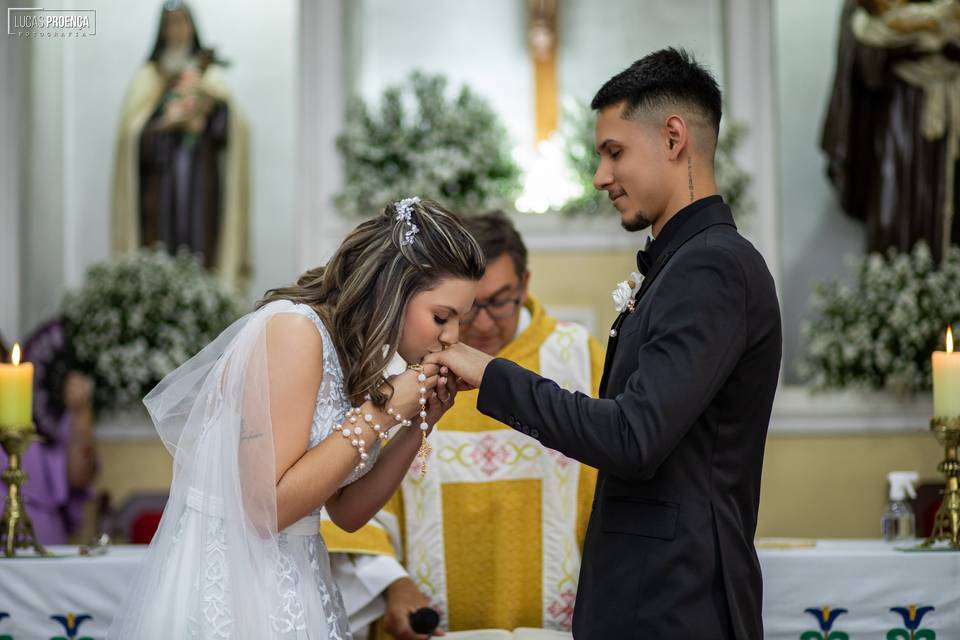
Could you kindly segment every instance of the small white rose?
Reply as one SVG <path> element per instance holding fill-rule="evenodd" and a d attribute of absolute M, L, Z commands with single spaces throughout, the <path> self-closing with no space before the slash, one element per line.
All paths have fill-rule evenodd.
<path fill-rule="evenodd" d="M 612 293 L 612 297 L 614 302 L 615 308 L 618 313 L 622 313 L 629 303 L 631 299 L 631 288 L 627 280 L 619 283 Z"/>
<path fill-rule="evenodd" d="M 629 308 L 632 312 L 632 307 L 634 303 L 634 297 L 641 287 L 643 280 L 643 276 L 639 273 L 635 271 L 630 274 L 630 278 L 633 282 L 632 287 L 630 281 L 623 281 L 619 283 L 612 293 L 612 295 L 616 311 L 620 313 Z"/>

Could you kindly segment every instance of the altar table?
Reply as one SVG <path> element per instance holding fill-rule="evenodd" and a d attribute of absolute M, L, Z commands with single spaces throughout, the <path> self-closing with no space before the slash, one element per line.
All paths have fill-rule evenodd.
<path fill-rule="evenodd" d="M 918 552 L 897 550 L 897 546 L 871 540 L 757 541 L 764 578 L 764 636 L 770 640 L 824 640 L 830 633 L 844 632 L 850 640 L 862 638 L 890 640 L 934 637 L 922 630 L 934 631 L 938 640 L 960 640 L 960 552 Z M 15 559 L 0 558 L 0 640 L 7 636 L 14 640 L 104 638 L 111 619 L 130 585 L 145 547 L 113 546 L 104 556 L 78 557 L 76 547 L 53 547 L 56 558 L 19 557 Z"/>

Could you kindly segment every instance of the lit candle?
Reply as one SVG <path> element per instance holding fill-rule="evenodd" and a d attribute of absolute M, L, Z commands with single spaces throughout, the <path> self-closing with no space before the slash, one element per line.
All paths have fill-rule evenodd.
<path fill-rule="evenodd" d="M 20 345 L 15 343 L 11 356 L 11 364 L 0 363 L 0 425 L 12 427 L 30 428 L 32 424 L 33 365 L 28 362 L 20 363 Z"/>
<path fill-rule="evenodd" d="M 960 417 L 960 352 L 955 353 L 953 347 L 953 338 L 951 328 L 948 327 L 946 337 L 946 351 L 935 351 L 932 355 L 934 417 Z"/>

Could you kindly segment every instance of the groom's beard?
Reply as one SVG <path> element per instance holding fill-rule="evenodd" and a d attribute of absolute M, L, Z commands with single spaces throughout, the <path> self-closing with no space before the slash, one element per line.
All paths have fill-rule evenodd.
<path fill-rule="evenodd" d="M 640 211 L 636 211 L 630 216 L 621 216 L 621 226 L 629 232 L 635 232 L 644 230 L 651 226 L 651 222 L 645 218 Z"/>

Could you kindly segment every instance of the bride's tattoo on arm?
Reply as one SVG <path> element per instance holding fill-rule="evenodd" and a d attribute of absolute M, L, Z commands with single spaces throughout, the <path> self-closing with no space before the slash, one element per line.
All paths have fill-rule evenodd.
<path fill-rule="evenodd" d="M 256 432 L 251 432 L 247 427 L 245 420 L 241 419 L 241 429 L 239 434 L 239 438 L 241 442 L 247 441 L 259 438 L 263 436 L 263 433 L 258 431 Z"/>

